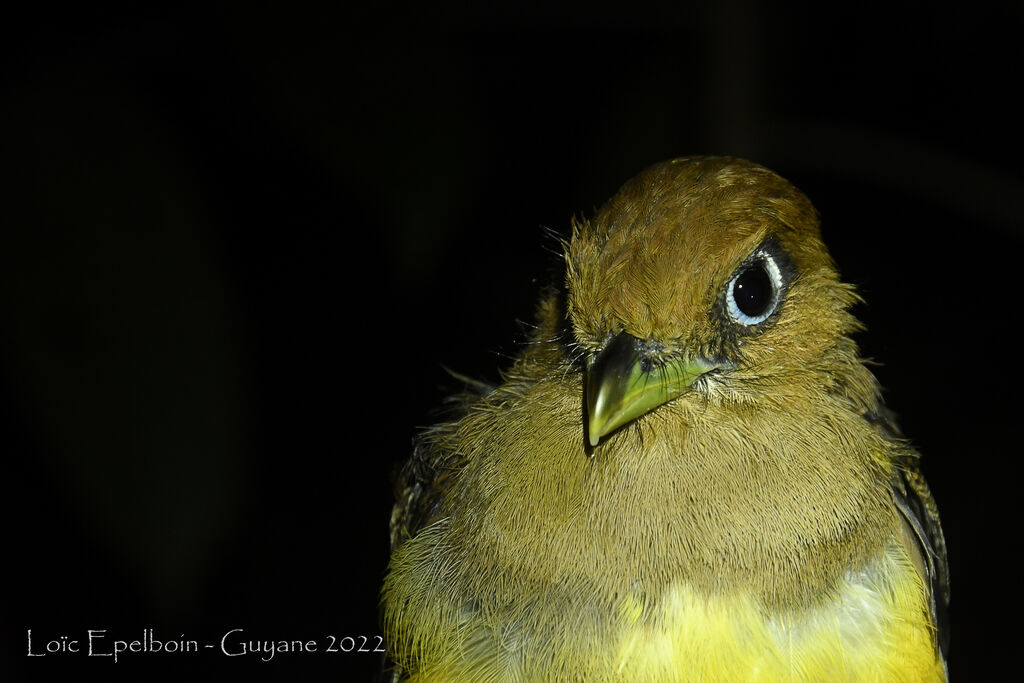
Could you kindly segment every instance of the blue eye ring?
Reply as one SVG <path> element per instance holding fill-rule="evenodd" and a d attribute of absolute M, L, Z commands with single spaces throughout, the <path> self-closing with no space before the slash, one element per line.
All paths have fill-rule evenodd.
<path fill-rule="evenodd" d="M 779 305 L 783 283 L 781 270 L 773 257 L 764 250 L 755 254 L 748 264 L 731 278 L 726 288 L 726 302 L 729 315 L 736 322 L 746 326 L 756 325 L 764 321 L 772 315 Z"/>

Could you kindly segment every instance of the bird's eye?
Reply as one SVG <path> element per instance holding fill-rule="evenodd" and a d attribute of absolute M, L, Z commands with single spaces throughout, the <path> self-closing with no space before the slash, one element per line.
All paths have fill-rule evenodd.
<path fill-rule="evenodd" d="M 756 325 L 767 319 L 778 306 L 782 284 L 781 273 L 775 261 L 767 254 L 763 254 L 737 273 L 732 279 L 727 287 L 726 300 L 729 313 L 734 320 L 744 325 Z"/>

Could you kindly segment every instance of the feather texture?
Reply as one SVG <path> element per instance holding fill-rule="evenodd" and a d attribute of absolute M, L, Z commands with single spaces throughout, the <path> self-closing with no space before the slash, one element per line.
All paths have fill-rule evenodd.
<path fill-rule="evenodd" d="M 393 556 L 383 590 L 384 625 L 397 674 L 416 681 L 655 680 L 942 680 L 945 666 L 936 639 L 937 611 L 949 599 L 945 555 L 936 507 L 917 468 L 917 453 L 893 430 L 882 427 L 879 387 L 848 336 L 860 327 L 848 310 L 858 297 L 839 277 L 818 233 L 818 219 L 809 201 L 786 181 L 759 166 L 726 157 L 666 161 L 632 180 L 591 221 L 579 222 L 566 245 L 566 285 L 542 300 L 533 337 L 500 385 L 465 403 L 461 416 L 425 432 L 400 476 L 392 525 Z M 584 438 L 583 399 L 588 363 L 618 333 L 641 339 L 645 364 L 655 373 L 681 356 L 714 359 L 716 370 L 700 376 L 687 391 L 604 437 L 592 451 Z M 738 325 L 723 308 L 723 292 L 759 249 L 772 249 L 784 266 L 785 280 L 777 311 L 757 326 Z"/>

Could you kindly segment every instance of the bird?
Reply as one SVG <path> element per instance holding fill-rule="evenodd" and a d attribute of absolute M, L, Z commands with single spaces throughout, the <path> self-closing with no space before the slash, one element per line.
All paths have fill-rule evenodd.
<path fill-rule="evenodd" d="M 494 385 L 468 379 L 441 422 L 422 431 L 397 475 L 390 527 L 392 553 L 381 591 L 381 621 L 393 681 L 941 681 L 947 679 L 949 568 L 938 508 L 921 471 L 919 453 L 902 433 L 853 337 L 864 329 L 850 309 L 862 301 L 854 286 L 843 282 L 821 235 L 819 214 L 805 194 L 773 171 L 739 157 L 693 156 L 656 163 L 630 180 L 590 218 L 572 218 L 570 236 L 560 239 L 566 276 L 545 288 L 518 355 Z"/>

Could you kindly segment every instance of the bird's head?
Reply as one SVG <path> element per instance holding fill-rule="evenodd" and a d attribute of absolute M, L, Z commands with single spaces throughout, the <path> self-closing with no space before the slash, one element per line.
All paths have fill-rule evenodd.
<path fill-rule="evenodd" d="M 802 389 L 843 383 L 844 367 L 858 365 L 855 349 L 845 336 L 858 325 L 847 310 L 857 298 L 851 287 L 840 282 L 831 258 L 820 237 L 818 215 L 807 197 L 785 180 L 765 168 L 738 158 L 680 158 L 653 166 L 625 184 L 592 220 L 578 223 L 566 248 L 568 312 L 576 342 L 585 353 L 588 440 L 595 447 L 602 437 L 669 401 L 684 397 L 753 404 L 766 400 L 782 401 Z"/>

